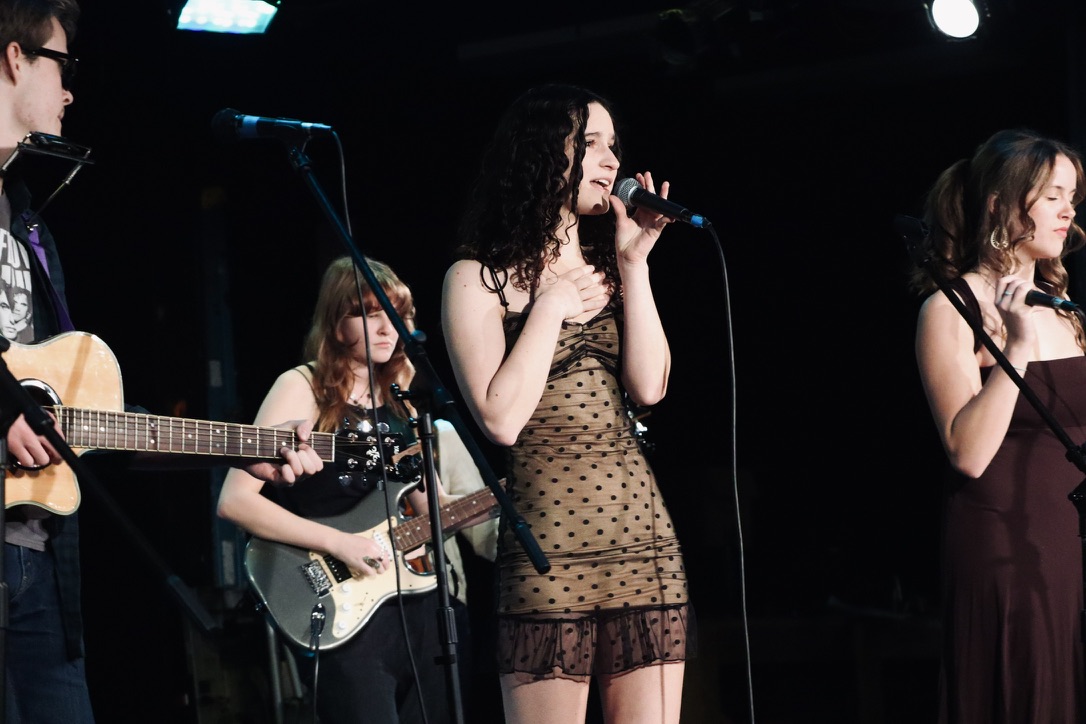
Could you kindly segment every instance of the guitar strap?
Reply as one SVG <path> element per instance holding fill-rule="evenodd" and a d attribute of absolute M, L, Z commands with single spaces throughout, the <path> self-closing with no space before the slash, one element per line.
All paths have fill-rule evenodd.
<path fill-rule="evenodd" d="M 28 229 L 30 243 L 38 258 L 44 271 L 49 294 L 57 313 L 57 317 L 61 332 L 73 331 L 75 328 L 71 320 L 65 304 L 52 282 L 44 249 L 40 243 L 38 223 L 31 224 L 32 212 L 28 211 L 23 212 L 21 216 Z"/>

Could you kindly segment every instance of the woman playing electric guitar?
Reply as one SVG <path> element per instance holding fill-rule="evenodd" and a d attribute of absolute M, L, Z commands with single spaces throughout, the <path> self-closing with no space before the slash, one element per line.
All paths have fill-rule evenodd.
<path fill-rule="evenodd" d="M 404 400 L 391 399 L 389 391 L 393 382 L 408 390 L 415 372 L 396 329 L 349 257 L 334 260 L 325 273 L 305 347 L 305 363 L 280 374 L 263 402 L 255 420 L 311 419 L 319 431 L 337 431 L 346 424 L 361 436 L 377 430 L 401 434 L 409 445 L 415 439 L 410 423 L 413 411 Z M 440 653 L 436 588 L 377 607 L 369 621 L 348 640 L 320 654 L 319 667 L 300 650 L 301 672 L 315 695 L 318 714 L 323 724 L 344 724 L 365 721 L 438 723 L 449 721 L 444 671 L 434 660 Z M 357 535 L 357 531 L 345 531 L 314 519 L 339 515 L 377 496 L 392 495 L 376 486 L 378 476 L 349 474 L 327 465 L 323 471 L 290 487 L 269 486 L 240 470 L 230 470 L 218 500 L 218 514 L 258 537 L 332 556 L 363 580 L 383 576 L 395 581 L 397 561 L 379 536 Z M 370 260 L 374 275 L 408 329 L 413 329 L 414 306 L 410 290 L 387 265 Z M 405 494 L 415 512 L 428 513 L 426 494 L 416 487 Z M 387 517 L 393 518 L 398 501 L 388 500 Z M 313 679 L 313 668 L 319 669 L 319 689 Z"/>

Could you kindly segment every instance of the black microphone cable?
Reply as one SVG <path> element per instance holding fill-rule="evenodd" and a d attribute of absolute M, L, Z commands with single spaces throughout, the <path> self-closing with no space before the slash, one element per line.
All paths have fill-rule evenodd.
<path fill-rule="evenodd" d="M 722 275 L 725 324 L 727 337 L 729 387 L 731 400 L 730 415 L 730 433 L 732 490 L 735 514 L 738 554 L 740 598 L 740 615 L 744 649 L 750 724 L 755 724 L 754 690 L 750 641 L 750 626 L 748 609 L 744 541 L 737 461 L 737 389 L 735 369 L 734 337 L 732 333 L 730 291 L 726 263 L 719 237 L 715 229 L 706 218 L 704 228 L 709 231 L 715 243 Z"/>
<path fill-rule="evenodd" d="M 314 605 L 311 614 L 310 628 L 311 632 L 310 648 L 313 652 L 313 682 L 311 690 L 311 703 L 313 711 L 313 720 L 318 722 L 317 709 L 317 687 L 319 679 L 319 672 L 320 638 L 324 628 L 326 617 L 324 603 L 319 602 Z M 278 671 L 272 673 L 278 676 Z"/>

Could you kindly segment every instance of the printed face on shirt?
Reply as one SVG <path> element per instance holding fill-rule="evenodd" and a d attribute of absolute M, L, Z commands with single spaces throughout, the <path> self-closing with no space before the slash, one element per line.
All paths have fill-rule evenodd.
<path fill-rule="evenodd" d="M 18 332 L 25 329 L 29 321 L 29 313 L 30 309 L 29 294 L 24 290 L 14 290 L 12 302 L 12 318 Z"/>
<path fill-rule="evenodd" d="M 34 341 L 34 331 L 32 301 L 32 277 L 28 250 L 4 229 L 0 229 L 0 334 L 11 341 L 30 344 Z"/>
<path fill-rule="evenodd" d="M 9 290 L 0 292 L 0 334 L 9 340 L 18 341 L 21 333 L 28 328 L 30 320 L 29 307 L 29 294 L 24 290 Z"/>
<path fill-rule="evenodd" d="M 29 310 L 28 294 L 24 291 L 20 290 L 15 292 L 12 307 L 17 320 L 24 320 Z"/>
<path fill-rule="evenodd" d="M 0 292 L 0 333 L 9 340 L 14 340 L 18 332 L 15 321 L 11 303 L 6 292 Z"/>

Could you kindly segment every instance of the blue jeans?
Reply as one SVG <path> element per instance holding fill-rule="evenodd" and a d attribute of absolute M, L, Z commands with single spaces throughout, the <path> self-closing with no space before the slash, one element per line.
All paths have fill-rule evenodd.
<path fill-rule="evenodd" d="M 6 661 L 6 724 L 90 724 L 94 721 L 82 658 L 69 660 L 67 655 L 52 554 L 4 543 L 4 579 L 9 599 L 9 622 L 4 650 Z"/>

